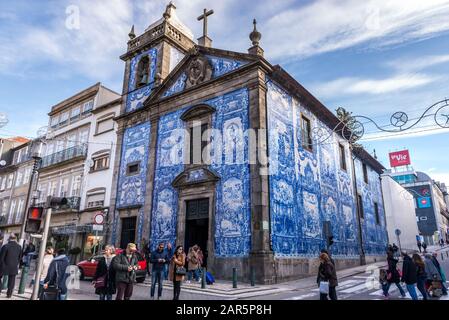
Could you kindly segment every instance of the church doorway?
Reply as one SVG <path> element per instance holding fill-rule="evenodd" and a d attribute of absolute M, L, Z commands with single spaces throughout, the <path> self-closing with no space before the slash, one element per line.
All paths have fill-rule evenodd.
<path fill-rule="evenodd" d="M 189 248 L 195 245 L 200 246 L 204 256 L 203 262 L 203 266 L 206 267 L 207 265 L 208 248 L 207 245 L 208 241 L 209 225 L 209 198 L 190 200 L 186 202 L 186 220 L 185 243 L 185 250 L 187 254 L 189 249 Z"/>
<path fill-rule="evenodd" d="M 122 218 L 121 238 L 120 239 L 120 248 L 125 249 L 126 249 L 128 243 L 135 243 L 136 225 L 136 217 L 131 217 L 129 218 Z"/>

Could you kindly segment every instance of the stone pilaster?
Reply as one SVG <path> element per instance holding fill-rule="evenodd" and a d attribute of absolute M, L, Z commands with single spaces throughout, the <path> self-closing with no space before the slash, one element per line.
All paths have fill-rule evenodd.
<path fill-rule="evenodd" d="M 254 268 L 257 283 L 272 283 L 275 281 L 274 270 L 274 256 L 270 246 L 269 186 L 269 182 L 268 169 L 266 161 L 268 156 L 267 141 L 267 135 L 266 92 L 267 89 L 264 80 L 264 73 L 258 70 L 258 78 L 253 82 L 249 84 L 249 101 L 250 127 L 254 132 L 252 141 L 250 141 L 250 159 L 251 163 L 250 167 L 251 191 L 251 222 L 252 236 L 251 241 L 252 249 L 250 253 L 250 261 L 249 265 Z M 253 157 L 255 151 L 257 156 Z"/>

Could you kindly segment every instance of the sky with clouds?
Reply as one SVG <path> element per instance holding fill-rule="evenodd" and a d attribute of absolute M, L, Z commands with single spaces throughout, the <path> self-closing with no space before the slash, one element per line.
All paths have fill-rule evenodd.
<path fill-rule="evenodd" d="M 381 128 L 390 129 L 390 116 L 397 111 L 407 112 L 411 123 L 420 117 L 426 108 L 449 96 L 449 0 L 370 0 L 366 1 L 352 0 L 277 0 L 242 1 L 238 0 L 209 1 L 205 0 L 174 0 L 179 18 L 192 30 L 196 38 L 201 35 L 202 23 L 195 20 L 206 6 L 216 12 L 209 18 L 209 32 L 214 47 L 243 52 L 251 45 L 248 36 L 252 29 L 252 19 L 257 18 L 266 58 L 274 64 L 280 64 L 332 111 L 341 106 L 358 115 L 371 117 Z M 8 114 L 9 123 L 0 130 L 0 136 L 20 135 L 34 137 L 39 128 L 48 124 L 47 113 L 52 105 L 97 82 L 101 83 L 121 93 L 124 64 L 118 57 L 125 52 L 129 29 L 134 23 L 137 35 L 161 16 L 168 1 L 164 0 L 18 0 L 12 1 L 0 0 L 0 112 Z M 405 148 L 410 149 L 412 162 L 416 170 L 426 171 L 435 179 L 449 183 L 449 169 L 447 157 L 449 153 L 449 132 L 436 126 L 432 115 L 439 106 L 428 111 L 427 116 L 410 130 L 399 134 L 380 132 L 373 124 L 366 123 L 363 144 L 370 153 L 375 149 L 380 161 L 388 168 L 388 152 Z M 79 12 L 79 24 L 72 18 Z"/>

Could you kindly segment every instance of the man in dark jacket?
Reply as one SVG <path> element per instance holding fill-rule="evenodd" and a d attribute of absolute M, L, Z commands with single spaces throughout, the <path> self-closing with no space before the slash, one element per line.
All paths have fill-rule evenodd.
<path fill-rule="evenodd" d="M 172 246 L 170 242 L 167 242 L 165 250 L 167 254 L 167 261 L 170 261 L 173 255 L 173 250 Z M 168 280 L 169 267 L 169 263 L 166 263 L 164 266 L 164 279 L 167 280 Z"/>
<path fill-rule="evenodd" d="M 417 282 L 417 269 L 415 264 L 412 259 L 408 256 L 406 252 L 402 252 L 403 260 L 403 265 L 401 282 L 405 282 L 406 286 L 407 289 L 410 295 L 413 300 L 418 300 L 418 297 L 416 292 L 415 285 Z"/>
<path fill-rule="evenodd" d="M 165 265 L 170 261 L 168 258 L 167 253 L 164 249 L 164 242 L 160 242 L 157 249 L 152 252 L 150 260 L 152 264 L 152 274 L 151 295 L 151 299 L 154 300 L 154 298 L 156 283 L 158 284 L 158 301 L 162 294 L 162 279 L 164 271 Z"/>
<path fill-rule="evenodd" d="M 137 248 L 134 243 L 129 243 L 126 249 L 123 253 L 118 255 L 114 257 L 111 263 L 115 271 L 115 278 L 117 291 L 116 300 L 130 300 L 133 292 L 133 284 L 136 278 L 136 270 L 140 269 L 138 262 L 138 258 L 136 254 Z"/>
<path fill-rule="evenodd" d="M 70 264 L 69 260 L 63 247 L 57 251 L 57 255 L 52 261 L 49 266 L 46 278 L 44 280 L 44 284 L 43 288 L 46 289 L 50 286 L 54 286 L 59 289 L 58 300 L 66 300 L 67 296 L 67 280 L 70 275 L 67 270 Z"/>
<path fill-rule="evenodd" d="M 17 239 L 15 234 L 11 234 L 9 238 L 8 244 L 4 245 L 0 251 L 0 266 L 1 270 L 0 274 L 3 276 L 8 276 L 8 281 L 7 298 L 11 298 L 14 289 L 16 277 L 18 273 L 18 267 L 20 262 L 22 250 L 21 246 L 17 243 Z"/>

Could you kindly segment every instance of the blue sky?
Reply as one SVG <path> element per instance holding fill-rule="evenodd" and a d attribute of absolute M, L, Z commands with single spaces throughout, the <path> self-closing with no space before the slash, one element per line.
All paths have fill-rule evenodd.
<path fill-rule="evenodd" d="M 252 28 L 252 18 L 257 18 L 266 58 L 274 64 L 280 64 L 332 111 L 341 105 L 356 114 L 372 117 L 380 125 L 387 125 L 391 114 L 396 111 L 406 111 L 411 118 L 417 117 L 430 105 L 449 96 L 449 1 L 431 0 L 361 1 L 357 0 L 323 1 L 266 0 L 254 1 L 225 0 L 212 2 L 205 0 L 180 0 L 175 2 L 179 18 L 192 30 L 196 38 L 200 36 L 202 24 L 195 20 L 205 6 L 216 11 L 209 19 L 209 33 L 215 47 L 245 52 L 250 45 L 248 35 Z M 168 1 L 150 0 L 72 0 L 8 1 L 2 0 L 0 6 L 0 111 L 7 114 L 10 123 L 0 129 L 0 136 L 20 135 L 34 137 L 38 129 L 47 124 L 47 113 L 52 105 L 99 81 L 116 91 L 121 92 L 124 64 L 118 57 L 126 51 L 127 34 L 134 23 L 138 35 L 161 15 Z M 428 172 L 434 178 L 449 183 L 449 171 L 447 159 L 441 155 L 449 154 L 449 133 L 444 130 L 421 131 L 433 127 L 432 117 L 428 117 L 405 135 L 385 137 L 384 133 L 374 132 L 375 128 L 367 124 L 364 144 L 370 153 L 374 148 L 382 163 L 388 167 L 387 152 L 409 148 L 414 169 Z M 73 19 L 79 11 L 79 20 Z"/>

